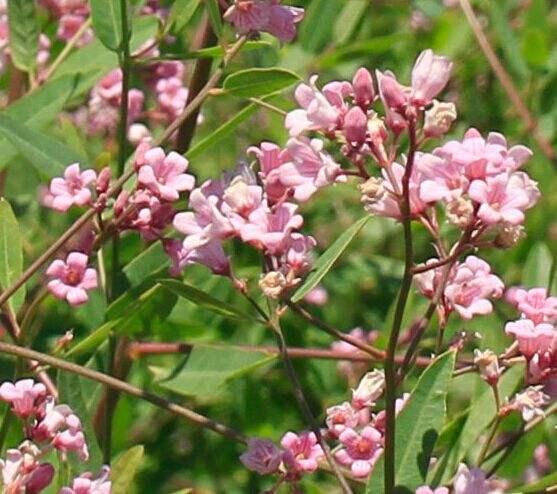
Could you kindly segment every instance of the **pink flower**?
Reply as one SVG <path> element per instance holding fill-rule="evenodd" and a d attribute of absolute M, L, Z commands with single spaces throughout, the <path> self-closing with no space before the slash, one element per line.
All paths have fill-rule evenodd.
<path fill-rule="evenodd" d="M 428 486 L 422 486 L 418 488 L 417 488 L 415 492 L 415 494 L 449 494 L 449 489 L 445 487 L 440 487 L 433 489 Z"/>
<path fill-rule="evenodd" d="M 516 321 L 507 323 L 505 327 L 505 332 L 515 338 L 518 343 L 520 352 L 529 360 L 533 358 L 535 354 L 543 355 L 550 352 L 556 340 L 557 332 L 552 324 L 542 323 L 537 325 L 532 321 L 528 319 L 521 319 Z"/>
<path fill-rule="evenodd" d="M 200 264 L 209 268 L 213 273 L 225 276 L 231 276 L 230 262 L 223 249 L 221 242 L 217 240 L 211 240 L 195 248 L 190 249 L 184 246 L 181 241 L 170 239 L 165 239 L 164 244 L 165 250 L 171 259 L 173 264 L 170 270 L 171 274 L 175 276 L 179 275 L 185 267 L 194 264 Z"/>
<path fill-rule="evenodd" d="M 314 238 L 310 236 L 305 236 L 299 233 L 292 233 L 287 243 L 285 258 L 286 265 L 297 275 L 306 273 L 310 269 L 313 260 L 312 255 L 312 249 L 316 246 L 316 242 Z"/>
<path fill-rule="evenodd" d="M 340 405 L 336 405 L 332 407 L 327 408 L 326 412 L 327 416 L 325 421 L 328 428 L 328 432 L 332 437 L 336 438 L 344 431 L 348 428 L 352 429 L 357 427 L 360 421 L 360 417 L 358 411 L 353 408 L 348 402 L 345 402 Z"/>
<path fill-rule="evenodd" d="M 174 201 L 178 199 L 181 192 L 189 191 L 193 188 L 195 181 L 194 176 L 184 173 L 188 166 L 188 161 L 176 152 L 172 152 L 166 155 L 161 147 L 151 149 L 144 154 L 145 164 L 139 168 L 138 175 L 138 181 L 163 199 L 169 201 Z"/>
<path fill-rule="evenodd" d="M 52 208 L 63 212 L 68 210 L 73 205 L 85 206 L 90 203 L 92 194 L 88 186 L 96 180 L 96 173 L 92 170 L 85 170 L 81 173 L 79 163 L 74 163 L 66 168 L 64 174 L 64 178 L 53 178 L 50 185 L 50 191 L 51 199 L 48 200 Z"/>
<path fill-rule="evenodd" d="M 261 187 L 257 185 L 247 183 L 242 176 L 236 176 L 223 193 L 223 197 L 222 211 L 227 216 L 237 232 L 239 232 L 242 226 L 247 222 L 247 218 L 251 212 L 255 211 L 261 204 L 263 197 L 263 191 Z"/>
<path fill-rule="evenodd" d="M 288 113 L 285 119 L 285 126 L 289 131 L 290 135 L 294 137 L 298 136 L 304 132 L 310 130 L 332 131 L 336 128 L 339 122 L 339 117 L 348 110 L 343 100 L 353 92 L 351 84 L 345 81 L 341 82 L 332 82 L 324 86 L 322 92 L 317 88 L 316 83 L 318 76 L 314 74 L 309 81 L 309 85 L 301 84 L 295 89 L 295 98 L 301 108 L 292 111 Z"/>
<path fill-rule="evenodd" d="M 405 112 L 405 108 L 408 102 L 408 98 L 410 93 L 410 88 L 406 87 L 399 83 L 394 75 L 389 71 L 384 73 L 380 71 L 376 70 L 376 76 L 378 83 L 380 97 L 385 108 L 394 111 L 403 115 Z"/>
<path fill-rule="evenodd" d="M 247 149 L 248 154 L 254 154 L 260 162 L 260 170 L 259 175 L 265 187 L 265 190 L 269 203 L 273 204 L 286 198 L 287 188 L 281 181 L 281 175 L 279 170 L 280 166 L 288 161 L 289 157 L 286 150 L 282 151 L 280 147 L 273 143 L 266 142 L 262 142 L 259 147 L 253 146 Z"/>
<path fill-rule="evenodd" d="M 379 370 L 374 370 L 365 374 L 360 381 L 357 388 L 352 391 L 352 406 L 357 409 L 368 408 L 373 406 L 378 398 L 382 395 L 385 388 L 385 379 L 384 372 Z"/>
<path fill-rule="evenodd" d="M 31 453 L 23 452 L 19 449 L 9 449 L 6 453 L 6 460 L 0 460 L 0 467 L 2 471 L 2 485 L 6 494 L 15 494 L 19 493 L 34 494 L 38 494 L 47 487 L 51 483 L 55 473 L 53 466 L 48 463 L 39 463 Z"/>
<path fill-rule="evenodd" d="M 506 301 L 517 307 L 524 317 L 531 320 L 535 325 L 543 322 L 548 322 L 552 323 L 557 322 L 557 297 L 548 296 L 546 288 L 534 288 L 527 290 L 519 287 L 515 287 L 508 290 L 506 294 Z"/>
<path fill-rule="evenodd" d="M 248 441 L 248 450 L 240 456 L 241 462 L 249 469 L 263 475 L 275 473 L 279 468 L 282 458 L 282 453 L 280 449 L 276 447 L 272 441 L 260 438 L 250 438 Z"/>
<path fill-rule="evenodd" d="M 12 412 L 21 418 L 26 419 L 35 414 L 36 408 L 46 397 L 46 387 L 41 383 L 36 383 L 31 379 L 23 379 L 14 383 L 7 381 L 0 386 L 0 399 L 10 404 Z"/>
<path fill-rule="evenodd" d="M 517 393 L 506 408 L 514 409 L 520 412 L 524 421 L 528 422 L 537 417 L 543 417 L 545 414 L 542 407 L 550 403 L 550 397 L 542 392 L 543 386 L 530 386 L 520 393 Z"/>
<path fill-rule="evenodd" d="M 356 72 L 353 78 L 352 83 L 354 98 L 355 103 L 365 108 L 373 103 L 375 96 L 375 92 L 372 77 L 369 71 L 361 66 Z"/>
<path fill-rule="evenodd" d="M 385 410 L 381 410 L 378 414 L 374 415 L 372 423 L 373 427 L 384 435 L 386 426 L 386 414 Z M 410 393 L 404 393 L 401 398 L 397 398 L 395 402 L 395 415 L 397 416 L 402 410 L 404 408 L 410 397 Z"/>
<path fill-rule="evenodd" d="M 348 111 L 344 120 L 344 133 L 348 142 L 356 144 L 361 144 L 366 140 L 367 134 L 367 128 L 368 120 L 367 116 L 360 107 L 355 106 Z"/>
<path fill-rule="evenodd" d="M 423 173 L 424 179 L 420 185 L 420 199 L 425 202 L 431 202 L 442 201 L 450 202 L 462 196 L 468 189 L 469 181 L 463 173 L 460 165 L 443 158 L 427 153 L 417 153 L 415 160 L 415 166 Z"/>
<path fill-rule="evenodd" d="M 160 79 L 156 84 L 157 100 L 160 106 L 161 111 L 166 114 L 168 122 L 171 122 L 178 117 L 183 110 L 186 104 L 189 92 L 187 88 L 183 84 L 182 80 L 176 77 L 171 77 L 164 79 Z"/>
<path fill-rule="evenodd" d="M 101 469 L 101 473 L 98 478 L 93 479 L 91 474 L 84 474 L 74 479 L 71 487 L 65 487 L 60 490 L 59 494 L 111 494 L 111 481 L 109 480 L 110 468 L 106 466 Z"/>
<path fill-rule="evenodd" d="M 382 453 L 382 434 L 377 430 L 370 426 L 365 426 L 359 434 L 350 428 L 345 429 L 339 436 L 339 441 L 344 447 L 335 453 L 335 459 L 343 465 L 350 467 L 353 475 L 358 478 L 363 478 L 369 475 L 376 461 Z"/>
<path fill-rule="evenodd" d="M 468 320 L 479 314 L 489 314 L 493 309 L 492 304 L 487 298 L 497 298 L 502 295 L 504 287 L 503 282 L 496 276 L 492 274 L 490 266 L 484 261 L 474 256 L 468 256 L 464 263 L 458 264 L 445 289 L 444 293 L 450 308 L 457 311 L 461 318 Z"/>
<path fill-rule="evenodd" d="M 254 31 L 262 31 L 267 32 L 277 37 L 282 41 L 290 41 L 296 36 L 296 29 L 295 24 L 301 21 L 304 15 L 304 9 L 280 5 L 280 0 L 235 0 L 233 5 L 225 12 L 224 17 L 227 21 L 231 22 L 240 33 L 246 33 Z"/>
<path fill-rule="evenodd" d="M 283 455 L 283 460 L 292 474 L 310 473 L 316 471 L 318 467 L 318 462 L 324 455 L 322 448 L 318 443 L 315 433 L 311 432 L 303 432 L 299 435 L 292 432 L 287 432 L 281 440 L 281 444 L 285 451 Z"/>
<path fill-rule="evenodd" d="M 527 147 L 520 145 L 514 146 L 508 149 L 505 137 L 497 133 L 489 133 L 485 140 L 476 129 L 472 128 L 465 133 L 463 141 L 450 141 L 435 150 L 434 154 L 446 158 L 462 167 L 466 176 L 469 180 L 484 179 L 488 176 L 494 176 L 504 172 L 512 172 L 518 169 L 532 156 L 532 152 Z"/>
<path fill-rule="evenodd" d="M 287 242 L 293 230 L 300 228 L 303 223 L 303 219 L 301 215 L 296 214 L 297 206 L 291 203 L 284 203 L 276 207 L 274 211 L 272 211 L 263 205 L 249 215 L 247 224 L 242 227 L 240 232 L 242 240 L 249 243 L 258 249 L 265 250 L 272 255 L 281 254 L 287 246 Z"/>
<path fill-rule="evenodd" d="M 75 36 L 86 20 L 86 16 L 75 14 L 66 14 L 60 17 L 57 33 L 57 38 L 67 42 Z M 88 27 L 76 43 L 76 47 L 82 47 L 90 43 L 94 38 L 94 34 L 92 29 Z"/>
<path fill-rule="evenodd" d="M 488 480 L 485 472 L 478 468 L 469 469 L 465 464 L 460 464 L 460 465 L 453 483 L 454 494 L 503 494 L 503 491 L 495 485 L 496 481 L 494 480 Z"/>
<path fill-rule="evenodd" d="M 492 225 L 503 222 L 513 225 L 521 224 L 524 220 L 524 212 L 531 202 L 524 188 L 514 187 L 506 174 L 502 174 L 494 177 L 488 177 L 484 180 L 475 180 L 470 184 L 469 193 L 470 198 L 479 204 L 478 217 L 487 225 Z"/>
<path fill-rule="evenodd" d="M 91 268 L 87 268 L 88 259 L 88 255 L 78 252 L 72 252 L 67 255 L 66 261 L 58 260 L 53 261 L 46 271 L 47 276 L 52 277 L 47 286 L 51 293 L 57 298 L 62 299 L 66 299 L 70 305 L 78 305 L 87 302 L 88 298 L 87 291 L 97 288 L 97 274 L 95 269 Z"/>
<path fill-rule="evenodd" d="M 449 79 L 452 66 L 452 62 L 448 59 L 434 54 L 432 50 L 428 49 L 420 53 L 419 57 L 416 61 L 412 71 L 412 91 L 410 97 L 413 104 L 419 107 L 425 106 L 431 103 L 434 98 L 444 89 Z"/>

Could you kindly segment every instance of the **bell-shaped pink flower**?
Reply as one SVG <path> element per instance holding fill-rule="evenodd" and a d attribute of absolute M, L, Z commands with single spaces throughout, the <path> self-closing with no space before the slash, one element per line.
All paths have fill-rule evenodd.
<path fill-rule="evenodd" d="M 548 296 L 547 289 L 542 287 L 534 288 L 528 290 L 518 287 L 513 287 L 508 290 L 505 297 L 507 301 L 518 308 L 525 318 L 529 319 L 536 324 L 544 322 L 554 323 L 557 322 L 557 297 L 552 296 Z"/>
<path fill-rule="evenodd" d="M 165 156 L 163 148 L 152 148 L 144 154 L 145 164 L 139 168 L 138 175 L 138 182 L 143 185 L 166 201 L 174 201 L 178 199 L 181 192 L 189 191 L 194 187 L 195 180 L 193 176 L 185 173 L 188 167 L 188 161 L 176 152 L 172 152 Z"/>
<path fill-rule="evenodd" d="M 310 473 L 316 471 L 318 467 L 318 461 L 323 458 L 324 454 L 322 449 L 317 440 L 315 433 L 311 432 L 303 432 L 298 435 L 292 432 L 287 432 L 281 440 L 281 445 L 284 449 L 283 460 L 289 470 L 292 470 L 294 474 L 300 473 Z"/>
<path fill-rule="evenodd" d="M 249 243 L 258 249 L 264 250 L 273 255 L 281 254 L 287 246 L 287 242 L 292 231 L 301 227 L 303 223 L 303 219 L 301 215 L 295 214 L 297 210 L 298 206 L 291 203 L 284 203 L 276 207 L 273 212 L 263 205 L 249 215 L 248 222 L 242 227 L 240 232 L 242 240 Z"/>
<path fill-rule="evenodd" d="M 85 170 L 81 173 L 79 163 L 75 163 L 68 166 L 65 171 L 63 178 L 56 178 L 52 179 L 49 190 L 51 197 L 49 201 L 50 207 L 59 211 L 67 211 L 73 204 L 81 206 L 90 204 L 92 195 L 90 187 L 96 179 L 96 173 L 92 170 Z"/>
<path fill-rule="evenodd" d="M 91 268 L 87 268 L 88 258 L 86 254 L 79 252 L 71 252 L 67 257 L 65 262 L 59 259 L 52 262 L 46 272 L 47 276 L 51 278 L 47 286 L 50 292 L 57 298 L 66 300 L 71 305 L 77 305 L 82 304 L 88 301 L 87 291 L 97 288 L 97 273 L 95 269 Z"/>
<path fill-rule="evenodd" d="M 550 324 L 544 323 L 536 324 L 532 321 L 528 319 L 521 319 L 516 321 L 507 323 L 505 327 L 505 332 L 514 337 L 518 344 L 520 352 L 529 360 L 533 358 L 536 354 L 542 355 L 551 351 L 557 339 L 557 330 Z"/>
<path fill-rule="evenodd" d="M 275 446 L 273 442 L 267 439 L 259 438 L 250 438 L 248 441 L 248 450 L 240 456 L 241 462 L 249 469 L 263 475 L 271 474 L 277 472 L 282 460 L 282 452 L 279 448 Z"/>
<path fill-rule="evenodd" d="M 432 50 L 429 49 L 422 52 L 416 61 L 412 71 L 412 83 L 411 100 L 414 105 L 421 107 L 428 105 L 445 87 L 449 79 L 452 66 L 452 62 L 448 59 L 434 54 Z"/>
<path fill-rule="evenodd" d="M 106 466 L 101 469 L 101 474 L 94 480 L 91 474 L 84 474 L 74 479 L 71 487 L 65 487 L 60 490 L 59 494 L 111 494 L 112 491 L 111 486 L 111 481 L 109 480 L 110 468 Z"/>
<path fill-rule="evenodd" d="M 364 478 L 368 476 L 372 470 L 375 463 L 382 453 L 382 442 L 383 436 L 379 431 L 370 426 L 365 426 L 359 434 L 349 427 L 340 434 L 339 440 L 343 447 L 335 453 L 335 459 L 344 466 L 349 466 L 354 477 L 359 478 Z"/>
<path fill-rule="evenodd" d="M 489 313 L 494 309 L 489 298 L 498 298 L 502 295 L 504 288 L 503 282 L 495 275 L 491 274 L 491 267 L 484 261 L 475 256 L 468 256 L 464 262 L 457 265 L 445 289 L 444 293 L 450 308 L 457 311 L 461 318 L 468 320 L 478 314 L 484 315 Z"/>
<path fill-rule="evenodd" d="M 209 268 L 213 273 L 224 276 L 231 276 L 230 262 L 223 249 L 221 242 L 218 240 L 211 240 L 204 244 L 194 248 L 188 248 L 180 241 L 172 239 L 165 239 L 164 243 L 164 247 L 172 262 L 172 266 L 170 271 L 173 276 L 178 276 L 182 271 L 186 267 L 193 264 L 200 264 Z"/>
<path fill-rule="evenodd" d="M 11 405 L 12 412 L 21 418 L 26 419 L 32 416 L 36 413 L 36 408 L 46 397 L 46 387 L 41 383 L 36 383 L 31 379 L 22 379 L 14 383 L 7 381 L 2 383 L 0 387 L 0 399 Z"/>

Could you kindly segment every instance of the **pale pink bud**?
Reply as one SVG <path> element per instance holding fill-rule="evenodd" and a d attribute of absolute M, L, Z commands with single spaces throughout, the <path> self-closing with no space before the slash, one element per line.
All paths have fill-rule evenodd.
<path fill-rule="evenodd" d="M 497 383 L 503 371 L 499 366 L 497 355 L 490 350 L 481 351 L 477 349 L 474 352 L 474 364 L 476 364 L 481 377 L 489 384 L 493 386 Z"/>
<path fill-rule="evenodd" d="M 452 62 L 448 59 L 444 57 L 435 55 L 432 50 L 429 49 L 422 52 L 417 59 L 412 72 L 412 91 L 411 98 L 414 105 L 419 106 L 423 106 L 428 104 L 441 92 L 448 82 L 452 66 Z"/>
<path fill-rule="evenodd" d="M 99 195 L 106 192 L 109 187 L 111 176 L 111 169 L 107 166 L 102 169 L 98 176 L 96 184 L 96 191 Z"/>
<path fill-rule="evenodd" d="M 353 143 L 362 143 L 366 140 L 367 126 L 367 117 L 360 107 L 356 106 L 349 110 L 345 117 L 344 124 L 344 129 L 347 141 Z"/>
<path fill-rule="evenodd" d="M 375 94 L 372 77 L 369 71 L 363 67 L 358 69 L 354 76 L 352 83 L 354 94 L 354 99 L 356 103 L 363 106 L 367 106 L 371 104 L 375 98 Z"/>
<path fill-rule="evenodd" d="M 352 406 L 357 409 L 359 409 L 372 406 L 375 401 L 382 395 L 385 387 L 385 377 L 383 371 L 378 370 L 374 370 L 365 374 L 360 381 L 357 388 L 352 391 Z"/>
<path fill-rule="evenodd" d="M 407 104 L 408 98 L 407 90 L 390 74 L 384 74 L 378 71 L 376 72 L 379 86 L 380 95 L 385 106 L 391 109 L 400 110 Z"/>
<path fill-rule="evenodd" d="M 260 438 L 250 438 L 248 441 L 248 450 L 240 456 L 240 460 L 248 469 L 256 472 L 262 475 L 271 474 L 276 472 L 280 466 L 282 453 L 280 449 L 276 447 L 272 441 Z"/>

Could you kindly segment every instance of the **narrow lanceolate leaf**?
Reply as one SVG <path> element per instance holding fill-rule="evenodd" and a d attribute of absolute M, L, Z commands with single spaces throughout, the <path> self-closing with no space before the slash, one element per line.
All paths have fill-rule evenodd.
<path fill-rule="evenodd" d="M 548 475 L 530 484 L 514 488 L 506 492 L 513 493 L 522 494 L 537 493 L 550 492 L 545 490 L 548 488 L 557 485 L 557 472 L 553 472 Z"/>
<path fill-rule="evenodd" d="M 292 302 L 298 302 L 319 283 L 332 267 L 335 262 L 343 253 L 351 242 L 370 218 L 370 216 L 365 216 L 356 222 L 341 235 L 337 239 L 319 258 L 315 264 L 314 270 L 308 277 L 301 287 L 295 293 L 292 298 Z"/>
<path fill-rule="evenodd" d="M 444 423 L 446 408 L 446 397 L 455 362 L 455 352 L 447 352 L 434 360 L 421 376 L 407 403 L 397 417 L 395 439 L 395 472 L 397 487 L 402 492 L 414 492 L 418 486 L 424 485 L 432 451 Z M 371 494 L 384 494 L 384 462 L 382 456 L 375 466 L 371 477 L 368 482 L 366 493 Z"/>
<path fill-rule="evenodd" d="M 199 399 L 215 398 L 224 390 L 227 383 L 234 379 L 242 377 L 256 368 L 269 363 L 276 359 L 276 355 L 271 355 L 264 352 L 252 352 L 233 346 L 213 345 L 202 345 L 194 347 L 186 363 L 178 372 L 169 379 L 158 383 L 167 390 Z"/>
<path fill-rule="evenodd" d="M 111 494 L 127 494 L 134 491 L 133 486 L 135 477 L 144 459 L 144 447 L 141 445 L 137 445 L 129 449 L 116 459 L 112 465 L 111 472 L 112 489 Z"/>
<path fill-rule="evenodd" d="M 88 463 L 88 469 L 92 471 L 98 471 L 102 465 L 102 456 L 93 427 L 91 416 L 85 402 L 82 392 L 80 377 L 77 375 L 69 372 L 59 371 L 58 376 L 57 383 L 59 395 L 59 402 L 68 404 L 80 419 L 87 442 L 90 457 Z M 69 456 L 74 460 L 74 455 Z"/>
<path fill-rule="evenodd" d="M 167 21 L 171 32 L 177 33 L 183 29 L 188 23 L 194 14 L 199 5 L 200 0 L 176 0 L 171 8 L 169 16 Z"/>
<path fill-rule="evenodd" d="M 30 71 L 35 67 L 38 53 L 39 29 L 35 1 L 33 0 L 9 0 L 8 5 L 8 17 L 11 58 L 15 66 L 21 70 L 26 71 Z"/>
<path fill-rule="evenodd" d="M 40 132 L 31 129 L 5 114 L 0 114 L 0 132 L 31 164 L 39 173 L 42 177 L 51 178 L 61 174 L 66 166 L 77 161 L 86 165 L 86 159 L 60 142 Z"/>
<path fill-rule="evenodd" d="M 222 316 L 235 319 L 256 321 L 257 319 L 248 315 L 229 304 L 213 297 L 209 294 L 192 286 L 174 279 L 169 279 L 160 281 L 160 285 L 176 295 L 186 299 L 199 306 Z"/>
<path fill-rule="evenodd" d="M 10 205 L 3 197 L 0 201 L 0 290 L 10 287 L 20 276 L 23 268 L 22 239 L 18 223 Z M 25 295 L 25 290 L 23 286 L 8 300 L 8 307 L 15 313 L 23 303 Z"/>
<path fill-rule="evenodd" d="M 275 68 L 265 69 L 257 68 L 238 71 L 230 75 L 224 80 L 223 89 L 228 93 L 238 97 L 258 97 L 268 95 L 285 89 L 301 81 L 301 78 L 293 72 L 285 69 Z"/>
<path fill-rule="evenodd" d="M 122 0 L 90 0 L 92 23 L 95 33 L 104 46 L 113 51 L 117 51 L 121 48 L 122 42 L 122 30 L 121 3 Z"/>
<path fill-rule="evenodd" d="M 219 5 L 218 0 L 205 0 L 207 11 L 208 11 L 209 19 L 212 28 L 218 39 L 221 37 L 223 28 L 221 14 Z"/>

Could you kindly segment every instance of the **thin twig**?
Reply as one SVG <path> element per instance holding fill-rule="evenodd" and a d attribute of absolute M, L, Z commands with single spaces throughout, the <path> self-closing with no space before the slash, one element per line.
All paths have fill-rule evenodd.
<path fill-rule="evenodd" d="M 128 395 L 141 399 L 181 417 L 200 427 L 208 429 L 242 443 L 247 443 L 247 438 L 237 431 L 164 398 L 141 389 L 126 382 L 92 369 L 23 347 L 11 344 L 0 342 L 0 353 L 6 354 L 29 360 L 34 360 L 42 364 L 73 373 L 108 386 Z"/>
<path fill-rule="evenodd" d="M 531 132 L 533 137 L 548 159 L 552 160 L 556 157 L 552 146 L 539 131 L 537 122 L 521 98 L 510 76 L 498 58 L 482 28 L 470 4 L 469 0 L 459 0 L 462 9 L 475 36 L 481 49 L 515 109 L 522 121 L 528 132 Z"/>

